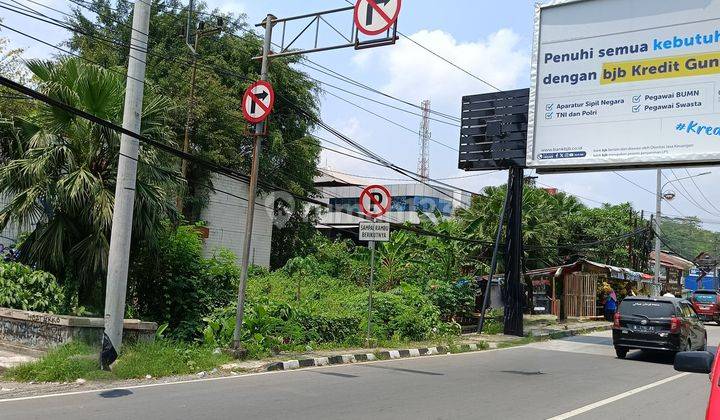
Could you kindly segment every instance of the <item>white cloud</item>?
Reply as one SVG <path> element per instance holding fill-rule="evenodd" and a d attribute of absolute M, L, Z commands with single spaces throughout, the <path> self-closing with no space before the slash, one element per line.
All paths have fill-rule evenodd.
<path fill-rule="evenodd" d="M 237 16 L 246 13 L 246 8 L 244 4 L 236 1 L 231 0 L 229 1 L 222 2 L 217 5 L 217 8 L 223 13 L 231 13 Z"/>
<path fill-rule="evenodd" d="M 357 174 L 368 173 L 377 167 L 369 163 L 327 150 L 323 150 L 321 154 L 320 166 L 329 168 L 340 171 Z M 340 132 L 361 143 L 366 144 L 368 137 L 368 130 L 362 128 L 362 124 L 358 118 L 353 116 L 346 120 L 331 124 L 334 127 Z M 332 135 L 326 132 L 320 131 L 317 135 L 341 145 L 346 148 L 351 148 L 351 146 L 336 138 Z M 324 145 L 329 148 L 349 154 L 363 156 L 359 153 L 354 153 L 330 143 Z"/>
<path fill-rule="evenodd" d="M 405 39 L 401 39 L 395 46 L 364 51 L 357 54 L 354 58 L 355 64 L 364 69 L 372 67 L 382 69 L 388 74 L 389 80 L 381 89 L 391 94 L 418 102 L 429 98 L 437 105 L 459 107 L 460 96 L 491 91 L 489 87 Z M 423 30 L 409 36 L 415 41 L 501 89 L 515 88 L 529 76 L 529 51 L 521 45 L 521 37 L 510 29 L 502 29 L 485 38 L 474 42 L 460 43 L 450 34 L 441 30 Z"/>

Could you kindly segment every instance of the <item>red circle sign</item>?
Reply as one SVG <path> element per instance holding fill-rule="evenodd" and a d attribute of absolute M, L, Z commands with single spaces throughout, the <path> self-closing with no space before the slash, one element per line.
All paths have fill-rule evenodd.
<path fill-rule="evenodd" d="M 366 35 L 377 35 L 386 31 L 396 23 L 400 13 L 402 0 L 358 0 L 355 5 L 354 16 L 355 24 L 359 31 Z"/>
<path fill-rule="evenodd" d="M 250 85 L 243 95 L 242 106 L 243 115 L 248 122 L 255 124 L 264 121 L 269 115 L 273 109 L 275 97 L 274 91 L 270 83 L 263 81 L 257 81 Z"/>
<path fill-rule="evenodd" d="M 364 214 L 372 218 L 380 217 L 389 211 L 391 206 L 391 194 L 386 187 L 379 185 L 373 185 L 365 188 L 362 192 L 359 200 L 360 208 Z"/>

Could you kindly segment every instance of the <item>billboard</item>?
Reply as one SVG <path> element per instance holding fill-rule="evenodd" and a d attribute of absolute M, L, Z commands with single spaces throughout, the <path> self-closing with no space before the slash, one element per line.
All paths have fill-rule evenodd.
<path fill-rule="evenodd" d="M 527 161 L 528 167 L 549 170 L 587 170 L 626 167 L 643 167 L 720 162 L 720 0 L 557 0 L 536 7 L 529 115 Z"/>

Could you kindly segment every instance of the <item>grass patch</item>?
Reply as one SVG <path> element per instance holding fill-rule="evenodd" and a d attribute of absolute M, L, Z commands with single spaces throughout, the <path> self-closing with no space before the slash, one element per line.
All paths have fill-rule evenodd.
<path fill-rule="evenodd" d="M 543 339 L 539 337 L 529 336 L 530 337 L 525 337 L 510 341 L 500 342 L 498 343 L 497 348 L 506 348 L 525 345 L 540 341 Z"/>
<path fill-rule="evenodd" d="M 99 353 L 85 343 L 73 342 L 51 351 L 45 356 L 37 361 L 20 365 L 9 369 L 3 374 L 3 378 L 17 381 L 26 382 L 32 381 L 39 382 L 63 382 L 74 381 L 79 378 L 90 379 L 107 379 L 111 377 L 110 373 L 99 370 Z"/>
<path fill-rule="evenodd" d="M 205 346 L 189 346 L 185 344 L 177 344 L 163 340 L 159 340 L 151 343 L 139 343 L 128 348 L 121 356 L 113 367 L 113 374 L 119 379 L 143 378 L 147 375 L 158 377 L 187 374 L 210 370 L 230 361 L 230 357 L 222 353 L 214 355 L 213 348 Z"/>
<path fill-rule="evenodd" d="M 224 354 L 214 354 L 213 349 L 205 346 L 190 346 L 163 340 L 158 340 L 152 343 L 139 343 L 126 346 L 111 372 L 105 372 L 99 369 L 98 350 L 85 344 L 75 342 L 66 344 L 51 351 L 40 360 L 8 369 L 2 376 L 6 379 L 24 382 L 69 382 L 81 378 L 88 380 L 102 380 L 143 378 L 147 375 L 158 377 L 187 374 L 210 370 L 230 361 L 230 357 Z"/>

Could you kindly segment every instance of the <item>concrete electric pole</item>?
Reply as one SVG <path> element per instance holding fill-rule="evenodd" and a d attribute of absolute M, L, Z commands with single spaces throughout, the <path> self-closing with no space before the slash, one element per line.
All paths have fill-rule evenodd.
<path fill-rule="evenodd" d="M 662 184 L 662 169 L 657 169 L 657 192 L 656 200 L 655 229 L 655 273 L 654 280 L 656 284 L 660 284 L 661 256 L 661 241 L 660 237 L 661 215 L 661 209 L 663 197 Z"/>
<path fill-rule="evenodd" d="M 239 284 L 236 319 L 236 323 L 234 331 L 233 348 L 239 350 L 241 343 L 241 331 L 244 313 L 245 294 L 248 275 L 249 264 L 254 217 L 255 204 L 259 170 L 259 165 L 262 142 L 264 135 L 266 122 L 261 122 L 256 125 L 255 130 L 251 174 L 250 182 L 248 190 L 248 200 L 247 217 L 245 229 L 245 235 L 243 244 L 241 266 L 241 274 Z M 272 30 L 276 17 L 270 14 L 268 14 L 264 22 L 265 28 L 261 69 L 261 81 L 268 81 L 269 63 L 269 58 L 272 36 Z"/>
<path fill-rule="evenodd" d="M 138 139 L 122 134 L 121 140 L 109 253 L 104 316 L 105 328 L 100 359 L 102 368 L 107 370 L 117 358 L 121 348 L 130 249 L 131 241 L 139 143 Z M 126 87 L 123 120 L 123 128 L 136 133 L 140 133 L 143 101 L 149 26 L 151 5 L 149 1 L 140 0 L 134 3 L 133 18 Z"/>
<path fill-rule="evenodd" d="M 429 177 L 430 168 L 429 145 L 431 137 L 430 126 L 430 100 L 425 100 L 421 102 L 422 114 L 423 116 L 421 122 L 419 133 L 419 143 L 420 153 L 418 161 L 418 172 L 423 180 L 427 181 Z"/>

